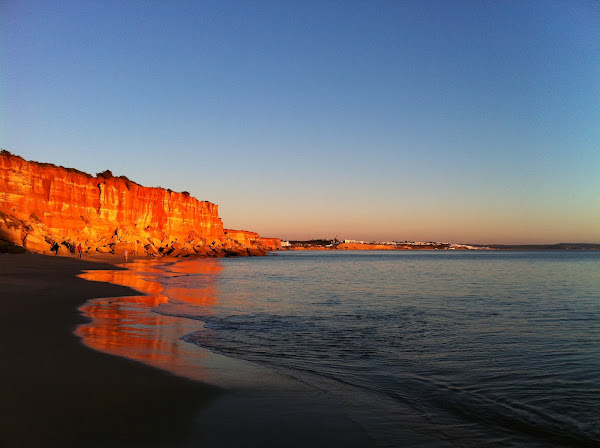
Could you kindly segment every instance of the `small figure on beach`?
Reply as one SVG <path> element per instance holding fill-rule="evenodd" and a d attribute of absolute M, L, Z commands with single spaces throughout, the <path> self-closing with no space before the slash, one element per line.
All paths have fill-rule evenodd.
<path fill-rule="evenodd" d="M 57 242 L 54 242 L 54 243 L 51 248 L 51 251 L 55 252 L 55 256 L 57 255 L 59 250 L 59 246 Z"/>
<path fill-rule="evenodd" d="M 82 256 L 82 248 L 81 244 L 78 244 L 77 248 L 78 254 L 78 256 L 81 260 Z"/>
<path fill-rule="evenodd" d="M 128 251 L 126 248 L 124 251 L 125 262 L 129 261 L 128 260 Z"/>

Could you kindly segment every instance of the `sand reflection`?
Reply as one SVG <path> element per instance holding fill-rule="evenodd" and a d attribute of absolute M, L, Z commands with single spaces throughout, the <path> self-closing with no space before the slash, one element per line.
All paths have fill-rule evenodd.
<path fill-rule="evenodd" d="M 203 367 L 203 359 L 209 356 L 208 352 L 181 340 L 181 336 L 203 329 L 203 322 L 158 314 L 151 310 L 171 302 L 170 307 L 174 306 L 184 310 L 186 306 L 203 307 L 203 313 L 211 313 L 210 308 L 216 305 L 218 296 L 217 285 L 218 276 L 223 268 L 218 260 L 203 259 L 172 263 L 150 260 L 137 261 L 126 265 L 127 271 L 89 271 L 79 276 L 88 280 L 106 282 L 130 287 L 147 295 L 90 300 L 79 309 L 93 321 L 77 328 L 76 334 L 82 338 L 84 344 L 96 350 L 144 362 L 176 374 L 203 381 L 210 381 Z M 195 276 L 184 280 L 185 276 Z"/>
<path fill-rule="evenodd" d="M 217 287 L 217 279 L 223 268 L 221 261 L 208 259 L 210 260 L 194 260 L 177 262 L 168 267 L 170 275 L 177 278 L 178 281 L 173 280 L 165 283 L 163 293 L 171 299 L 169 303 L 169 314 L 187 315 L 197 307 L 203 308 L 193 315 L 204 315 L 213 314 L 213 308 L 217 303 L 218 292 Z M 187 281 L 187 276 L 193 276 L 193 282 Z"/>

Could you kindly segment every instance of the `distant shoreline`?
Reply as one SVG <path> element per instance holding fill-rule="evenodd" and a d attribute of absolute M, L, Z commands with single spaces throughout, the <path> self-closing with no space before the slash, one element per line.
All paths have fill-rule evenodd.
<path fill-rule="evenodd" d="M 586 243 L 559 243 L 557 244 L 543 244 L 537 245 L 533 244 L 517 245 L 503 245 L 495 244 L 487 245 L 487 247 L 497 250 L 600 250 L 600 244 Z"/>
<path fill-rule="evenodd" d="M 283 250 L 293 250 L 297 251 L 308 250 L 371 250 L 392 251 L 455 250 L 465 251 L 466 250 L 508 250 L 512 251 L 525 250 L 600 250 L 600 244 L 584 243 L 535 244 L 513 245 L 491 244 L 487 245 L 475 244 L 464 244 L 442 243 L 431 242 L 427 243 L 345 243 L 336 243 L 332 241 L 324 240 L 313 240 L 309 241 L 291 241 L 289 246 L 284 247 Z"/>

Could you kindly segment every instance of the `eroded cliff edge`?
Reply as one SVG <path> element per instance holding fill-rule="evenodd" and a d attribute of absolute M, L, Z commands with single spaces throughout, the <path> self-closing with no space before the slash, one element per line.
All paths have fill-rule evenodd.
<path fill-rule="evenodd" d="M 61 246 L 61 254 L 72 250 L 80 243 L 86 253 L 122 253 L 126 250 L 142 255 L 190 256 L 258 255 L 281 248 L 280 240 L 273 238 L 263 238 L 253 232 L 224 229 L 218 214 L 218 206 L 210 202 L 198 200 L 187 193 L 179 193 L 161 188 L 144 187 L 124 177 L 114 177 L 108 170 L 95 176 L 73 169 L 25 160 L 6 151 L 0 151 L 0 240 L 37 252 L 48 253 L 54 241 Z"/>

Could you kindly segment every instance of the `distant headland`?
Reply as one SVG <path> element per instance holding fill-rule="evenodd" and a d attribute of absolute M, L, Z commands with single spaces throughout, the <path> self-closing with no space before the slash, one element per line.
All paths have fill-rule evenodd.
<path fill-rule="evenodd" d="M 419 251 L 428 250 L 600 250 L 600 244 L 580 243 L 565 243 L 542 245 L 507 245 L 493 244 L 489 245 L 473 244 L 462 244 L 439 242 L 404 241 L 400 242 L 393 241 L 389 242 L 379 242 L 373 241 L 369 242 L 350 240 L 339 240 L 336 238 L 332 239 L 294 240 L 281 242 L 283 250 L 394 250 L 415 250 Z"/>
<path fill-rule="evenodd" d="M 210 202 L 197 200 L 187 192 L 180 193 L 162 188 L 144 187 L 123 176 L 116 177 L 108 170 L 94 176 L 76 169 L 25 160 L 3 149 L 0 153 L 0 251 L 24 250 L 49 254 L 53 245 L 62 254 L 74 253 L 79 245 L 86 254 L 98 253 L 180 257 L 193 256 L 236 256 L 261 255 L 282 247 L 278 238 L 263 238 L 251 231 L 225 229 L 218 215 L 218 206 Z"/>

